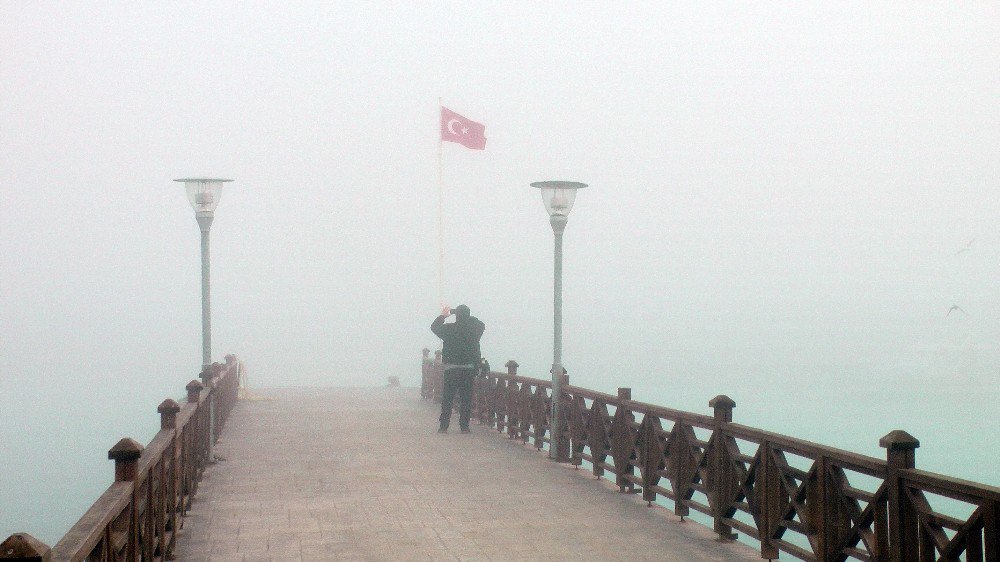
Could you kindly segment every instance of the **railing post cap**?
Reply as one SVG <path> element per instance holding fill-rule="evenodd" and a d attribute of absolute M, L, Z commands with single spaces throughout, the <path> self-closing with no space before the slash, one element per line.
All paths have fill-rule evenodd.
<path fill-rule="evenodd" d="M 138 459 L 144 449 L 143 446 L 131 438 L 125 437 L 120 440 L 116 445 L 109 450 L 108 457 L 110 460 L 121 461 L 129 461 Z"/>
<path fill-rule="evenodd" d="M 430 351 L 430 349 L 425 347 L 425 348 L 422 349 L 422 353 L 425 357 L 429 355 Z"/>
<path fill-rule="evenodd" d="M 0 559 L 39 560 L 47 560 L 51 552 L 49 547 L 34 537 L 27 533 L 16 533 L 11 535 L 0 544 Z"/>
<path fill-rule="evenodd" d="M 905 431 L 901 430 L 893 430 L 879 440 L 879 446 L 891 451 L 914 450 L 920 446 L 920 441 Z"/>
<path fill-rule="evenodd" d="M 725 395 L 719 395 L 709 401 L 708 405 L 713 408 L 732 408 L 736 406 L 736 402 L 729 397 Z"/>
<path fill-rule="evenodd" d="M 157 408 L 157 412 L 161 414 L 175 414 L 180 411 L 180 407 L 178 403 L 174 400 L 170 398 L 166 398 Z"/>
<path fill-rule="evenodd" d="M 185 389 L 189 392 L 199 392 L 205 388 L 202 382 L 196 379 L 192 379 L 186 386 Z"/>
<path fill-rule="evenodd" d="M 519 365 L 515 360 L 511 359 L 504 365 L 509 368 L 513 367 L 515 368 L 519 366 Z"/>
<path fill-rule="evenodd" d="M 237 359 L 235 355 L 233 354 L 228 354 L 224 356 L 225 364 L 229 364 L 233 363 Z"/>

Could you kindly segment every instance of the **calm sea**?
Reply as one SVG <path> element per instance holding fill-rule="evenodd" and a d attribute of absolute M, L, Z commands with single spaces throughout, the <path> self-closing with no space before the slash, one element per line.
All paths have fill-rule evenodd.
<path fill-rule="evenodd" d="M 632 388 L 634 399 L 696 412 L 711 413 L 706 402 L 716 394 L 727 394 L 737 402 L 734 421 L 882 458 L 885 452 L 877 446 L 879 438 L 893 429 L 904 429 L 922 441 L 916 457 L 919 468 L 1000 486 L 1000 423 L 996 412 L 1000 397 L 996 377 L 929 376 L 901 370 L 835 366 L 811 369 L 757 366 L 743 369 L 693 365 L 681 375 L 664 376 Z M 94 380 L 93 384 L 51 384 L 43 368 L 32 381 L 0 380 L 0 394 L 3 398 L 0 426 L 0 539 L 14 532 L 28 532 L 50 545 L 55 543 L 111 482 L 114 469 L 105 452 L 124 435 L 146 444 L 158 429 L 157 405 L 165 396 L 182 397 L 184 380 L 177 380 L 176 371 L 149 372 L 136 364 L 118 387 L 124 390 L 109 391 L 91 365 L 87 375 L 69 380 Z M 614 393 L 614 386 L 574 378 L 574 384 Z M 413 374 L 404 384 L 417 385 L 419 376 Z"/>

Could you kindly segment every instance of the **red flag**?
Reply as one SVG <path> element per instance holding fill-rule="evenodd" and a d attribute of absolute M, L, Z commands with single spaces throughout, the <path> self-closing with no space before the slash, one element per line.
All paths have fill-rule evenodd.
<path fill-rule="evenodd" d="M 485 125 L 470 120 L 442 106 L 441 111 L 441 141 L 457 142 L 470 149 L 483 150 L 486 144 L 485 131 Z"/>

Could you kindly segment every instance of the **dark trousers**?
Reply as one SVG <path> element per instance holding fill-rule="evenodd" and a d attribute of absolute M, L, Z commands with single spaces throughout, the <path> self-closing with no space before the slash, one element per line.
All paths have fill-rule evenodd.
<path fill-rule="evenodd" d="M 459 397 L 459 423 L 461 428 L 465 429 L 469 427 L 475 374 L 475 369 L 447 369 L 443 375 L 443 393 L 440 420 L 440 428 L 448 428 L 452 414 L 454 398 L 457 390 Z"/>

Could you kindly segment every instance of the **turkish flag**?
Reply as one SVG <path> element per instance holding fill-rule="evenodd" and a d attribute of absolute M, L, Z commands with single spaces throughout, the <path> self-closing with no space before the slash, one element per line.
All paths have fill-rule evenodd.
<path fill-rule="evenodd" d="M 441 111 L 441 141 L 457 142 L 470 149 L 483 150 L 486 144 L 485 131 L 485 125 L 470 120 L 442 106 Z"/>

